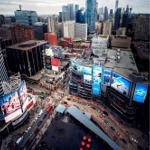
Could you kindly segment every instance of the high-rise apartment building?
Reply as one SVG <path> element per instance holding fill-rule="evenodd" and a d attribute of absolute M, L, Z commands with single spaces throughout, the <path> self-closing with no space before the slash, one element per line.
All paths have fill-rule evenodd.
<path fill-rule="evenodd" d="M 99 21 L 103 21 L 103 16 L 104 18 L 103 13 L 103 7 L 102 7 L 98 9 L 98 19 Z"/>
<path fill-rule="evenodd" d="M 63 31 L 64 37 L 71 37 L 73 40 L 75 37 L 75 21 L 67 21 L 63 23 Z"/>
<path fill-rule="evenodd" d="M 86 0 L 86 22 L 88 25 L 88 33 L 95 33 L 95 29 L 96 15 L 95 17 L 96 13 L 96 0 Z"/>
<path fill-rule="evenodd" d="M 103 34 L 106 35 L 111 35 L 112 26 L 112 22 L 106 21 L 108 22 L 104 22 L 103 25 Z"/>
<path fill-rule="evenodd" d="M 82 38 L 83 40 L 87 40 L 87 24 L 82 24 L 84 23 L 80 24 L 82 23 L 75 23 L 75 37 L 78 38 Z"/>
<path fill-rule="evenodd" d="M 16 22 L 19 24 L 28 26 L 32 26 L 38 21 L 38 17 L 36 11 L 21 10 L 16 10 L 15 13 Z"/>
<path fill-rule="evenodd" d="M 48 32 L 57 33 L 58 27 L 57 29 L 58 23 L 58 16 L 54 15 L 50 16 L 48 18 Z"/>

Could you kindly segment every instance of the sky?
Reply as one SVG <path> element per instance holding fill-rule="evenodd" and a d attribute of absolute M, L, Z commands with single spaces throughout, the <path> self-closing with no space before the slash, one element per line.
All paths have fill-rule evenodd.
<path fill-rule="evenodd" d="M 58 12 L 62 11 L 62 5 L 70 4 L 70 3 L 74 4 L 78 4 L 81 7 L 85 7 L 85 1 L 87 0 L 0 0 L 0 14 L 7 15 L 14 15 L 14 11 L 18 9 L 19 9 L 19 4 L 21 4 L 22 8 L 22 10 L 32 10 L 37 11 L 38 15 L 45 14 L 58 14 Z M 140 13 L 150 13 L 150 4 L 149 0 L 119 0 L 119 7 L 126 8 L 126 6 L 127 4 L 133 8 L 133 11 L 131 12 Z M 117 0 L 97 0 L 98 4 L 98 7 L 107 6 L 109 10 L 110 9 L 114 9 L 115 7 L 115 1 Z"/>

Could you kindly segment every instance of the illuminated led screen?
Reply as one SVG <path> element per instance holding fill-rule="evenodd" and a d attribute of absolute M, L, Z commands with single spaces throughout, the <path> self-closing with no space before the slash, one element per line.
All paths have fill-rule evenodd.
<path fill-rule="evenodd" d="M 90 75 L 83 74 L 85 75 L 83 75 L 84 83 L 91 84 L 92 82 L 92 76 Z"/>
<path fill-rule="evenodd" d="M 92 94 L 96 95 L 100 95 L 101 93 L 101 82 L 102 78 L 101 80 L 102 76 L 102 67 L 100 66 L 93 66 L 92 78 L 93 78 L 92 90 Z"/>
<path fill-rule="evenodd" d="M 111 76 L 111 71 L 106 69 L 105 69 L 103 73 L 103 76 L 104 84 L 110 84 Z"/>
<path fill-rule="evenodd" d="M 142 84 L 137 83 L 135 89 L 133 97 L 133 100 L 137 102 L 144 103 L 146 96 L 148 88 L 148 85 Z"/>
<path fill-rule="evenodd" d="M 120 75 L 114 72 L 113 72 L 112 76 L 112 80 L 111 87 L 112 87 L 122 94 L 126 96 L 130 95 L 129 94 L 129 90 L 131 85 L 131 82 Z"/>

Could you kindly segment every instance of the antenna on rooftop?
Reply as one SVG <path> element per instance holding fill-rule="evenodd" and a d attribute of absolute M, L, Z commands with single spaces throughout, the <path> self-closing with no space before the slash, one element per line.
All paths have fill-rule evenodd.
<path fill-rule="evenodd" d="M 21 10 L 21 5 L 19 5 L 19 10 Z"/>

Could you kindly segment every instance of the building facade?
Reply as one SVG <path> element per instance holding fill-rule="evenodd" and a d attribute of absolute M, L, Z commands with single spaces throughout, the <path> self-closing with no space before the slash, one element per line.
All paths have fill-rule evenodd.
<path fill-rule="evenodd" d="M 79 23 L 85 23 L 86 19 L 85 21 L 86 17 L 85 19 L 85 11 L 82 9 L 81 9 L 77 11 L 76 14 L 76 22 Z"/>
<path fill-rule="evenodd" d="M 67 5 L 63 5 L 65 6 L 62 6 L 62 22 L 67 21 L 71 20 L 70 19 L 70 14 L 69 7 Z"/>
<path fill-rule="evenodd" d="M 38 72 L 43 68 L 43 59 L 42 50 L 44 50 L 47 43 L 49 42 L 45 41 L 43 41 L 31 40 L 26 42 L 18 44 L 17 44 L 7 47 L 6 51 L 7 51 L 8 60 L 9 70 L 12 72 L 19 72 L 24 75 L 29 77 L 34 75 Z"/>
<path fill-rule="evenodd" d="M 106 35 L 111 35 L 112 26 L 112 22 L 107 21 L 109 22 L 104 22 L 103 25 L 103 34 Z"/>
<path fill-rule="evenodd" d="M 116 11 L 115 15 L 114 26 L 115 31 L 116 30 L 120 27 L 121 17 L 121 8 L 118 8 Z"/>
<path fill-rule="evenodd" d="M 95 17 L 96 13 L 96 0 L 86 0 L 86 22 L 88 25 L 88 33 L 95 33 L 95 29 L 96 15 Z"/>
<path fill-rule="evenodd" d="M 48 18 L 48 32 L 57 33 L 58 29 L 57 27 L 58 25 L 58 16 L 54 15 L 53 15 L 49 17 Z"/>
<path fill-rule="evenodd" d="M 38 21 L 38 17 L 36 11 L 32 11 L 22 10 L 16 10 L 15 13 L 16 22 L 19 24 L 27 26 L 32 26 Z"/>

